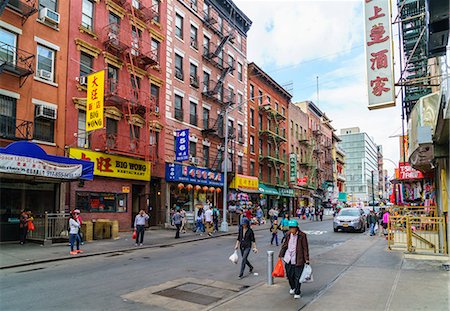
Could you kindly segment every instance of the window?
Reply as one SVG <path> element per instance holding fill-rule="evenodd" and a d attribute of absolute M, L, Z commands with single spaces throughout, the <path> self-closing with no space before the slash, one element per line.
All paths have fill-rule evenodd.
<path fill-rule="evenodd" d="M 221 66 L 223 66 L 223 50 L 222 50 L 218 53 L 217 60 L 218 64 Z"/>
<path fill-rule="evenodd" d="M 57 12 L 57 0 L 39 0 L 39 9 L 46 8 L 48 8 L 56 12 Z"/>
<path fill-rule="evenodd" d="M 81 52 L 80 57 L 80 76 L 85 76 L 89 75 L 92 71 L 93 65 L 93 60 L 94 58 L 90 55 L 83 52 Z"/>
<path fill-rule="evenodd" d="M 234 122 L 232 120 L 228 120 L 228 133 L 229 135 L 233 135 L 234 133 L 233 134 L 234 130 Z"/>
<path fill-rule="evenodd" d="M 262 105 L 263 101 L 263 95 L 262 91 L 258 91 L 258 101 L 259 105 Z"/>
<path fill-rule="evenodd" d="M 121 18 L 117 15 L 111 12 L 109 12 L 109 17 L 108 15 L 109 23 L 110 24 L 114 24 L 118 26 L 120 25 Z M 115 29 L 117 33 L 119 29 L 119 28 L 117 26 Z"/>
<path fill-rule="evenodd" d="M 278 113 L 279 109 L 279 105 L 276 101 L 275 103 L 275 109 Z M 270 102 L 270 101 L 269 100 L 269 102 Z"/>
<path fill-rule="evenodd" d="M 190 43 L 191 47 L 192 47 L 197 50 L 198 48 L 198 31 L 196 27 L 192 25 L 191 24 L 190 33 Z"/>
<path fill-rule="evenodd" d="M 54 69 L 55 51 L 41 45 L 37 45 L 37 73 L 38 77 L 45 77 L 45 79 L 50 81 L 54 81 Z"/>
<path fill-rule="evenodd" d="M 136 126 L 138 125 L 133 125 L 131 126 L 130 127 L 130 140 L 132 141 L 139 140 L 140 138 L 140 127 Z"/>
<path fill-rule="evenodd" d="M 271 183 L 272 181 L 272 168 L 270 167 L 267 168 L 268 178 L 268 183 Z"/>
<path fill-rule="evenodd" d="M 205 129 L 209 129 L 209 117 L 210 113 L 209 109 L 203 108 L 203 128 Z"/>
<path fill-rule="evenodd" d="M 132 75 L 131 74 L 130 81 L 131 88 L 130 101 L 131 99 L 132 103 L 135 103 L 140 100 L 139 99 L 140 82 L 140 80 L 139 78 Z"/>
<path fill-rule="evenodd" d="M 151 85 L 151 101 L 152 99 L 151 105 L 153 109 L 154 106 L 155 110 L 153 111 L 158 112 L 159 112 L 159 96 L 160 90 L 159 86 L 152 84 Z"/>
<path fill-rule="evenodd" d="M 271 128 L 271 119 L 269 118 L 267 118 L 267 130 L 269 130 L 270 132 Z"/>
<path fill-rule="evenodd" d="M 191 157 L 196 157 L 196 143 L 191 141 L 189 143 L 189 152 Z"/>
<path fill-rule="evenodd" d="M 255 112 L 253 108 L 250 108 L 250 124 L 253 128 L 254 126 L 254 114 Z"/>
<path fill-rule="evenodd" d="M 262 172 L 262 164 L 259 164 L 259 178 L 261 181 L 263 177 Z"/>
<path fill-rule="evenodd" d="M 5 29 L 0 27 L 0 58 L 2 61 L 4 60 L 15 65 L 16 59 L 17 35 L 15 33 L 8 31 Z"/>
<path fill-rule="evenodd" d="M 206 36 L 204 36 L 203 41 L 203 55 L 207 56 L 210 52 L 210 39 Z"/>
<path fill-rule="evenodd" d="M 271 98 L 268 94 L 267 96 L 267 102 L 270 103 L 271 103 Z"/>
<path fill-rule="evenodd" d="M 183 39 L 183 25 L 184 19 L 178 14 L 176 14 L 175 21 L 175 34 L 178 38 Z"/>
<path fill-rule="evenodd" d="M 251 176 L 255 176 L 255 162 L 252 162 L 251 160 L 250 165 L 250 174 Z"/>
<path fill-rule="evenodd" d="M 229 67 L 234 68 L 234 62 L 235 62 L 234 58 L 230 55 L 228 55 L 228 63 Z M 230 73 L 230 75 L 233 75 L 233 70 L 231 70 Z"/>
<path fill-rule="evenodd" d="M 238 124 L 238 142 L 242 144 L 244 142 L 243 137 L 243 126 L 242 124 Z"/>
<path fill-rule="evenodd" d="M 209 167 L 209 146 L 207 146 L 203 145 L 203 153 L 204 165 L 205 167 Z"/>
<path fill-rule="evenodd" d="M 254 87 L 251 83 L 250 85 L 250 99 L 253 100 L 254 98 Z"/>
<path fill-rule="evenodd" d="M 223 20 L 221 16 L 218 16 L 217 20 L 218 24 L 218 29 L 220 33 L 223 33 Z"/>
<path fill-rule="evenodd" d="M 158 63 L 160 60 L 160 42 L 154 39 L 152 39 L 151 42 L 152 54 L 153 52 L 155 56 Z"/>
<path fill-rule="evenodd" d="M 175 106 L 174 104 L 175 110 L 175 119 L 180 120 L 178 121 L 183 121 L 183 109 L 182 105 L 183 99 L 181 96 L 175 95 Z"/>
<path fill-rule="evenodd" d="M 281 113 L 284 117 L 285 113 L 285 109 L 286 108 L 282 107 L 282 113 Z"/>
<path fill-rule="evenodd" d="M 2 95 L 0 95 L 0 136 L 7 138 L 16 138 L 16 99 Z M 30 137 L 23 137 L 27 139 Z M 27 136 L 26 134 L 23 136 Z"/>
<path fill-rule="evenodd" d="M 86 112 L 79 109 L 78 114 L 78 125 L 77 142 L 77 146 L 81 148 L 88 148 L 89 146 L 89 136 L 87 132 L 86 131 Z"/>
<path fill-rule="evenodd" d="M 134 26 L 132 26 L 131 29 L 131 41 L 132 39 L 131 46 L 131 51 L 132 55 L 137 56 L 139 55 L 141 39 L 142 37 L 142 32 Z"/>
<path fill-rule="evenodd" d="M 175 77 L 180 80 L 183 80 L 183 57 L 177 54 L 175 54 Z"/>
<path fill-rule="evenodd" d="M 262 155 L 263 155 L 263 143 L 262 139 L 259 139 L 259 154 Z"/>
<path fill-rule="evenodd" d="M 208 73 L 204 71 L 203 74 L 203 92 L 205 92 L 209 91 L 209 83 L 210 77 L 209 73 Z"/>
<path fill-rule="evenodd" d="M 190 124 L 196 126 L 197 126 L 197 104 L 192 102 L 190 102 Z"/>
<path fill-rule="evenodd" d="M 49 142 L 54 142 L 54 130 L 55 120 L 50 118 L 44 117 L 38 115 L 40 110 L 42 109 L 48 109 L 44 106 L 43 108 L 42 107 L 41 105 L 35 105 L 34 131 L 33 135 L 33 139 Z M 54 108 L 48 108 L 51 109 L 56 109 Z"/>
<path fill-rule="evenodd" d="M 93 30 L 93 23 L 94 9 L 94 5 L 92 0 L 83 0 L 82 5 L 82 26 L 89 30 Z"/>
<path fill-rule="evenodd" d="M 268 156 L 272 156 L 272 147 L 271 143 L 267 143 L 267 152 Z"/>
<path fill-rule="evenodd" d="M 127 212 L 127 193 L 117 193 L 95 192 L 84 192 L 76 191 L 76 208 L 83 212 Z"/>
<path fill-rule="evenodd" d="M 152 0 L 152 12 L 153 14 L 152 18 L 154 21 L 159 23 L 160 17 L 159 19 L 160 13 L 160 0 Z"/>
<path fill-rule="evenodd" d="M 190 85 L 195 87 L 198 88 L 199 86 L 199 84 L 197 72 L 197 66 L 195 64 L 191 63 L 190 64 Z"/>
<path fill-rule="evenodd" d="M 263 118 L 262 114 L 259 114 L 258 119 L 259 117 L 259 130 L 262 131 L 263 129 Z"/>
<path fill-rule="evenodd" d="M 115 148 L 116 144 L 118 129 L 118 121 L 110 118 L 106 118 L 106 130 L 107 138 L 106 143 L 108 148 Z"/>
<path fill-rule="evenodd" d="M 243 95 L 239 93 L 238 94 L 238 103 L 237 101 L 238 106 L 238 110 L 239 112 L 243 112 Z"/>
<path fill-rule="evenodd" d="M 253 153 L 255 152 L 255 147 L 254 145 L 255 139 L 253 135 L 251 135 L 250 138 L 250 152 Z"/>
<path fill-rule="evenodd" d="M 239 50 L 242 50 L 242 38 L 240 34 L 237 34 L 237 46 Z"/>
<path fill-rule="evenodd" d="M 238 172 L 239 174 L 243 174 L 243 156 L 238 156 Z"/>
<path fill-rule="evenodd" d="M 198 6 L 197 0 L 190 0 L 191 8 L 195 11 L 197 11 L 197 4 Z"/>
<path fill-rule="evenodd" d="M 243 71 L 242 73 L 243 67 L 241 63 L 238 63 L 237 70 L 238 68 L 238 79 L 239 81 L 243 81 Z"/>
<path fill-rule="evenodd" d="M 118 70 L 116 67 L 109 65 L 108 66 L 108 74 L 107 74 L 109 86 L 109 92 L 115 92 L 118 86 Z"/>

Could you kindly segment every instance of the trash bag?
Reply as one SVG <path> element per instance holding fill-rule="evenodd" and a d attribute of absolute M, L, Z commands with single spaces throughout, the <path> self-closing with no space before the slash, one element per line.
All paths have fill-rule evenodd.
<path fill-rule="evenodd" d="M 136 239 L 137 235 L 137 234 L 136 230 L 134 230 L 132 235 L 132 239 Z"/>
<path fill-rule="evenodd" d="M 274 277 L 278 277 L 281 278 L 285 277 L 285 275 L 284 266 L 282 261 L 280 257 L 272 273 L 273 278 Z"/>
<path fill-rule="evenodd" d="M 232 263 L 237 264 L 239 259 L 238 254 L 236 249 L 233 254 L 229 257 L 229 259 Z"/>
<path fill-rule="evenodd" d="M 30 231 L 34 231 L 35 229 L 34 223 L 31 221 L 29 221 L 28 224 L 28 230 Z"/>
<path fill-rule="evenodd" d="M 308 283 L 313 282 L 313 278 L 312 269 L 310 265 L 306 264 L 305 265 L 299 280 L 300 283 Z"/>

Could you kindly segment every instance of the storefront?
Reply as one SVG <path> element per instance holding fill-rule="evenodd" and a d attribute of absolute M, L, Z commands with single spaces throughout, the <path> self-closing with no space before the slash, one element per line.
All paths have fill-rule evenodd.
<path fill-rule="evenodd" d="M 261 193 L 261 198 L 260 202 L 262 207 L 266 214 L 272 208 L 280 208 L 279 204 L 279 200 L 280 194 L 276 188 L 262 183 L 259 183 L 259 190 Z"/>
<path fill-rule="evenodd" d="M 244 175 L 236 174 L 233 179 L 229 186 L 230 190 L 229 193 L 228 202 L 232 201 L 236 202 L 235 206 L 238 206 L 243 209 L 248 207 L 252 208 L 257 205 L 260 205 L 260 195 L 258 178 L 253 176 L 248 176 Z"/>
<path fill-rule="evenodd" d="M 54 213 L 64 211 L 65 188 L 63 182 L 78 180 L 93 180 L 94 163 L 87 161 L 77 160 L 59 156 L 49 155 L 39 146 L 31 142 L 20 141 L 11 144 L 4 148 L 0 148 L 0 222 L 1 232 L 0 241 L 11 241 L 18 240 L 19 224 L 19 217 L 22 210 L 30 211 L 35 220 L 36 229 L 41 231 L 40 225 L 45 223 L 39 220 L 44 218 L 45 213 Z"/>
<path fill-rule="evenodd" d="M 80 209 L 82 218 L 91 220 L 102 219 L 119 220 L 119 230 L 127 230 L 134 225 L 134 218 L 138 213 L 141 208 L 150 213 L 149 196 L 150 190 L 151 166 L 150 162 L 138 159 L 82 149 L 72 148 L 68 151 L 71 158 L 87 160 L 91 161 L 95 163 L 95 169 L 94 171 L 95 179 L 92 181 L 77 183 L 70 183 L 68 191 L 69 195 L 66 204 L 68 210 L 76 208 Z"/>
<path fill-rule="evenodd" d="M 294 208 L 294 199 L 295 195 L 294 193 L 294 189 L 286 188 L 278 188 L 278 192 L 280 193 L 280 202 L 281 210 L 282 212 L 289 211 L 289 215 L 291 216 L 295 213 Z"/>
<path fill-rule="evenodd" d="M 170 219 L 170 210 L 179 207 L 184 209 L 191 214 L 205 205 L 208 200 L 214 206 L 221 208 L 221 202 L 223 186 L 223 173 L 211 171 L 212 170 L 197 167 L 171 163 L 166 163 L 167 200 L 168 204 L 167 215 L 167 219 Z"/>

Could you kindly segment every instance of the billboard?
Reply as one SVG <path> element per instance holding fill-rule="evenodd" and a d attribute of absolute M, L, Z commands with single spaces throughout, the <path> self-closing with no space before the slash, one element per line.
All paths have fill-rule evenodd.
<path fill-rule="evenodd" d="M 88 76 L 87 94 L 86 103 L 86 132 L 98 129 L 102 129 L 104 127 L 103 120 L 104 96 L 104 90 L 105 74 L 104 70 L 102 70 L 89 75 Z"/>

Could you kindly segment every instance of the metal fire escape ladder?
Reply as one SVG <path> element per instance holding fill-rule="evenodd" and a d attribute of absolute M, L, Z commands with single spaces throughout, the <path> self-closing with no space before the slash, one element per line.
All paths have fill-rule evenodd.
<path fill-rule="evenodd" d="M 5 9 L 8 4 L 9 0 L 3 0 L 0 4 L 0 16 L 2 15 Z"/>

